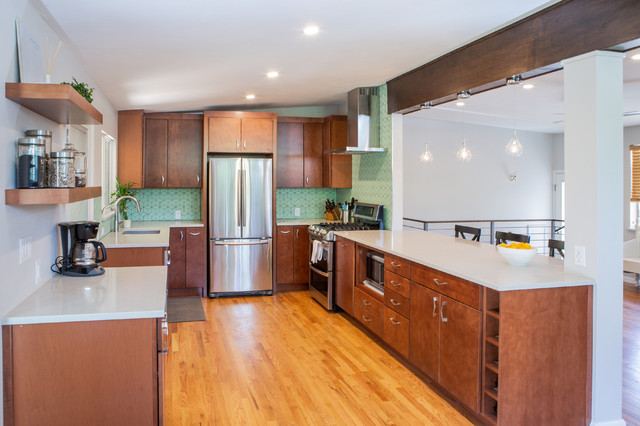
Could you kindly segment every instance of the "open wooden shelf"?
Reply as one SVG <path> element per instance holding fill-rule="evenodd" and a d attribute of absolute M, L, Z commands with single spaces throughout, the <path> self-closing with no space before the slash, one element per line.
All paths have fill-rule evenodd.
<path fill-rule="evenodd" d="M 78 188 L 45 188 L 23 189 L 9 189 L 5 190 L 5 204 L 10 205 L 35 205 L 58 204 L 67 204 L 94 198 L 101 196 L 101 187 L 80 187 Z"/>
<path fill-rule="evenodd" d="M 499 346 L 499 339 L 496 338 L 492 336 L 490 337 L 486 337 L 486 341 L 492 344 L 497 347 Z"/>
<path fill-rule="evenodd" d="M 94 125 L 103 123 L 103 115 L 68 84 L 12 83 L 6 82 L 5 87 L 5 97 L 59 124 L 79 124 Z"/>
<path fill-rule="evenodd" d="M 486 313 L 489 316 L 499 320 L 500 319 L 500 315 L 498 310 L 497 309 L 495 310 L 487 310 Z"/>
<path fill-rule="evenodd" d="M 494 388 L 484 389 L 485 394 L 486 394 L 490 397 L 496 401 L 498 401 L 498 392 L 493 389 Z"/>
<path fill-rule="evenodd" d="M 493 363 L 487 363 L 486 362 L 485 367 L 497 374 L 499 374 L 498 365 Z"/>

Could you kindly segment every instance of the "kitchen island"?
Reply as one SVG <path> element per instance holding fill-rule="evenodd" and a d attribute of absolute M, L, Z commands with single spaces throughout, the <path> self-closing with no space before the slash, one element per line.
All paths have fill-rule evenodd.
<path fill-rule="evenodd" d="M 154 425 L 162 423 L 162 352 L 167 343 L 162 322 L 165 316 L 167 267 L 106 268 L 103 275 L 91 277 L 72 277 L 59 275 L 46 282 L 3 318 L 4 422 L 8 425 L 46 424 L 51 425 L 86 424 L 143 424 Z"/>
<path fill-rule="evenodd" d="M 562 261 L 544 256 L 537 256 L 525 267 L 512 267 L 499 255 L 496 246 L 423 231 L 356 231 L 337 233 L 336 257 L 346 265 L 336 272 L 337 293 L 351 295 L 353 317 L 391 349 L 409 362 L 441 389 L 468 408 L 486 424 L 588 424 L 590 413 L 591 381 L 592 289 L 593 281 L 580 275 L 565 273 Z M 383 291 L 370 284 L 371 279 L 383 275 Z M 383 274 L 374 272 L 376 267 L 383 269 Z"/>

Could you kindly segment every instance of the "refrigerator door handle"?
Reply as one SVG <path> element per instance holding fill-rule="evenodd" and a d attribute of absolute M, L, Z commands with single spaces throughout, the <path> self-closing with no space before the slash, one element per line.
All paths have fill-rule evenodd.
<path fill-rule="evenodd" d="M 214 245 L 259 245 L 268 244 L 270 240 L 266 239 L 262 239 L 264 240 L 244 240 L 218 241 L 214 241 Z"/>
<path fill-rule="evenodd" d="M 246 193 L 246 170 L 242 169 L 242 186 L 243 196 L 242 215 L 242 221 L 243 233 L 244 231 L 244 227 L 248 226 L 247 225 L 246 220 L 247 220 L 246 207 L 244 197 Z"/>
<path fill-rule="evenodd" d="M 241 182 L 242 176 L 242 171 L 238 169 L 237 173 L 238 179 L 237 201 L 237 208 L 238 216 L 237 221 L 238 227 L 242 227 L 242 180 Z"/>

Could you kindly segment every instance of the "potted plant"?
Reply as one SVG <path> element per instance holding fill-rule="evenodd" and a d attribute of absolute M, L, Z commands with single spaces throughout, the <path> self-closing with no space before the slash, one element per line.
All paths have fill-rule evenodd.
<path fill-rule="evenodd" d="M 129 181 L 124 185 L 120 183 L 116 176 L 116 190 L 109 195 L 112 197 L 112 202 L 123 196 L 135 196 L 136 192 L 131 189 L 135 183 Z M 119 207 L 124 227 L 127 228 L 131 226 L 131 222 L 128 218 L 127 209 L 127 204 L 129 201 L 128 199 L 120 203 Z"/>

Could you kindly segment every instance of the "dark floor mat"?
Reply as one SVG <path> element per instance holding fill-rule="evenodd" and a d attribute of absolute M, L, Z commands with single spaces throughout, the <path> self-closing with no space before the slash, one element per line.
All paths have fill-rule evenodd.
<path fill-rule="evenodd" d="M 205 313 L 204 313 L 200 297 L 169 297 L 167 301 L 167 321 L 170 323 L 200 321 L 206 321 Z"/>

